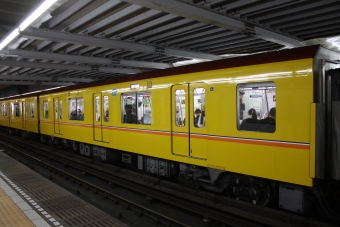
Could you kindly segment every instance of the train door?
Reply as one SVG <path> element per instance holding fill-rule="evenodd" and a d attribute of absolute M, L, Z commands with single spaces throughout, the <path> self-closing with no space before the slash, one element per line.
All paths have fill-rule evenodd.
<path fill-rule="evenodd" d="M 206 122 L 205 94 L 204 83 L 200 84 L 189 84 L 189 115 L 191 116 L 189 128 L 190 152 L 190 156 L 196 158 L 207 159 L 207 141 L 206 136 L 208 133 Z"/>
<path fill-rule="evenodd" d="M 54 105 L 53 106 L 53 110 L 54 116 L 53 114 L 54 128 L 54 133 L 56 134 L 60 134 L 60 127 L 59 116 L 60 112 L 59 107 L 59 103 L 60 99 L 58 98 L 54 98 L 53 101 Z"/>
<path fill-rule="evenodd" d="M 27 103 L 26 102 L 22 102 L 22 107 L 23 111 L 22 114 L 23 112 L 22 117 L 22 127 L 25 128 L 26 128 L 27 118 L 27 105 L 26 107 Z"/>
<path fill-rule="evenodd" d="M 101 93 L 94 93 L 93 96 L 93 112 L 94 110 L 93 117 L 93 125 L 94 141 L 103 142 L 108 142 L 109 136 L 108 130 L 104 130 L 103 125 L 104 122 L 104 128 L 106 124 L 107 125 L 106 121 L 104 121 L 105 116 L 104 115 L 104 109 L 108 111 L 108 96 L 105 96 Z"/>
<path fill-rule="evenodd" d="M 9 123 L 9 127 L 12 123 L 12 116 L 14 115 L 13 112 L 14 106 L 13 108 L 13 103 L 10 103 L 9 101 L 8 105 L 8 109 Z"/>
<path fill-rule="evenodd" d="M 172 101 L 172 133 L 172 153 L 178 155 L 189 156 L 189 128 L 190 116 L 188 113 L 189 106 L 188 103 L 189 102 L 188 89 L 189 85 L 175 85 L 171 87 Z"/>
<path fill-rule="evenodd" d="M 186 84 L 188 85 L 174 85 L 172 88 L 172 123 L 172 153 L 176 155 L 189 156 L 197 158 L 206 159 L 207 157 L 207 142 L 206 138 L 207 130 L 205 123 L 205 90 L 200 84 L 194 85 Z M 194 112 L 199 112 L 200 116 Z M 199 109 L 199 111 L 195 110 Z"/>
<path fill-rule="evenodd" d="M 9 125 L 10 125 L 9 120 L 10 122 L 9 117 L 10 116 L 8 112 L 9 112 L 8 109 L 9 109 L 8 104 L 7 102 L 3 102 L 2 105 L 2 116 L 5 121 L 7 121 L 6 124 Z"/>
<path fill-rule="evenodd" d="M 340 124 L 340 62 L 335 62 L 330 61 L 326 62 L 335 68 L 333 69 L 325 71 L 326 89 L 325 99 L 326 103 L 326 128 L 325 132 L 326 150 L 331 152 L 326 152 L 325 157 L 325 161 L 326 173 L 330 173 L 330 176 L 335 180 L 340 180 Z"/>

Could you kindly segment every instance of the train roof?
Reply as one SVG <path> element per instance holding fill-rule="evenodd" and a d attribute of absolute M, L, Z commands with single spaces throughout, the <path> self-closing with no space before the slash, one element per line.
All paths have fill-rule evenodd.
<path fill-rule="evenodd" d="M 82 89 L 85 88 L 99 86 L 124 82 L 163 77 L 168 76 L 198 72 L 228 68 L 238 67 L 270 63 L 302 59 L 311 58 L 315 57 L 321 45 L 313 45 L 315 46 L 310 46 L 291 49 L 288 49 L 277 51 L 257 54 L 213 61 L 194 64 L 171 68 L 140 73 L 138 74 L 132 74 L 127 76 L 117 77 L 86 83 L 70 86 L 52 90 L 39 92 L 34 94 L 20 96 L 14 98 L 30 97 L 38 95 L 42 95 L 59 92 Z"/>

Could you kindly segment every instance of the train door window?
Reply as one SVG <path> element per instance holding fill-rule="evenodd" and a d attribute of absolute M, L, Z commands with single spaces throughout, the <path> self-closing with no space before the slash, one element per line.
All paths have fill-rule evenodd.
<path fill-rule="evenodd" d="M 44 101 L 43 102 L 43 118 L 46 118 L 44 119 L 48 118 L 48 101 L 46 100 Z"/>
<path fill-rule="evenodd" d="M 10 110 L 9 108 L 10 114 L 12 117 L 15 116 L 14 108 L 14 104 L 12 103 L 10 103 Z"/>
<path fill-rule="evenodd" d="M 140 123 L 146 125 L 151 125 L 152 123 L 152 112 L 151 93 L 149 92 L 138 92 L 137 95 L 137 113 L 138 123 Z"/>
<path fill-rule="evenodd" d="M 137 101 L 136 103 L 137 98 L 136 97 L 137 93 L 133 92 L 135 93 L 126 93 L 121 95 L 121 99 L 122 109 L 121 114 L 122 123 L 132 124 L 136 124 L 138 123 L 137 118 Z"/>
<path fill-rule="evenodd" d="M 55 100 L 55 119 L 58 119 L 59 115 L 58 117 L 58 100 Z"/>
<path fill-rule="evenodd" d="M 59 114 L 61 120 L 62 118 L 62 100 L 59 100 Z"/>
<path fill-rule="evenodd" d="M 20 117 L 20 107 L 19 103 L 14 103 L 14 116 L 16 117 Z"/>
<path fill-rule="evenodd" d="M 175 93 L 175 108 L 176 122 L 176 126 L 182 127 L 185 126 L 185 107 L 186 103 L 185 96 L 185 92 L 182 88 L 181 90 L 176 90 Z"/>
<path fill-rule="evenodd" d="M 2 105 L 2 114 L 3 116 L 7 116 L 7 107 L 5 103 L 3 104 Z"/>
<path fill-rule="evenodd" d="M 194 98 L 194 109 L 193 111 L 195 116 L 194 117 L 194 126 L 198 128 L 204 128 L 205 126 L 205 89 L 203 88 L 195 88 L 193 92 Z"/>
<path fill-rule="evenodd" d="M 109 98 L 108 96 L 104 96 L 103 99 L 103 107 L 104 117 L 104 121 L 107 122 L 109 121 Z"/>
<path fill-rule="evenodd" d="M 30 118 L 34 118 L 34 104 L 32 101 L 30 104 Z"/>
<path fill-rule="evenodd" d="M 95 116 L 96 114 L 95 120 L 96 122 L 100 122 L 100 114 L 101 110 L 100 103 L 100 96 L 95 96 Z"/>
<path fill-rule="evenodd" d="M 257 83 L 239 84 L 237 87 L 237 126 L 238 130 L 251 131 L 267 132 L 271 133 L 275 132 L 276 128 L 276 86 L 274 82 L 265 82 L 263 83 Z"/>
<path fill-rule="evenodd" d="M 24 118 L 27 118 L 27 111 L 26 106 L 26 102 L 22 102 L 22 108 L 23 112 L 22 113 Z"/>
<path fill-rule="evenodd" d="M 122 123 L 135 124 L 141 124 L 150 125 L 152 122 L 152 109 L 151 96 L 151 92 L 147 91 L 145 92 L 140 92 L 128 93 L 122 94 L 121 99 L 122 97 Z"/>
<path fill-rule="evenodd" d="M 77 98 L 70 98 L 69 101 L 69 120 L 84 120 L 84 99 L 81 97 Z"/>
<path fill-rule="evenodd" d="M 77 114 L 78 114 L 77 116 L 79 120 L 84 120 L 84 113 L 85 115 L 84 108 L 84 99 L 82 97 L 78 97 L 80 98 L 77 98 L 77 107 L 78 111 Z"/>

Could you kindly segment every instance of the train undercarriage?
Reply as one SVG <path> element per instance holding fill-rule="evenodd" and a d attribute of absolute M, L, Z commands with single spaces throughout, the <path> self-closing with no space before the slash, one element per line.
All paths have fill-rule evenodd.
<path fill-rule="evenodd" d="M 311 210 L 316 210 L 323 217 L 329 219 L 339 219 L 340 201 L 340 185 L 338 182 L 326 181 L 320 181 L 317 186 L 312 188 L 250 176 L 182 163 L 121 151 L 68 140 L 60 138 L 42 135 L 10 128 L 2 127 L 2 130 L 9 134 L 18 136 L 79 154 L 98 161 L 115 164 L 119 163 L 124 165 L 128 168 L 165 178 L 175 180 L 182 186 L 198 190 L 198 189 L 224 195 L 231 198 L 262 206 L 271 206 L 303 214 L 307 214 Z"/>

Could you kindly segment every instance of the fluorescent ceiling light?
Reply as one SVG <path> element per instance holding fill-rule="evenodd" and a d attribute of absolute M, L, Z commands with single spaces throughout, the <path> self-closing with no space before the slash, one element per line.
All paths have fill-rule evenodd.
<path fill-rule="evenodd" d="M 22 31 L 25 29 L 36 19 L 51 6 L 58 0 L 46 0 L 41 4 L 39 5 L 37 9 L 33 12 L 16 28 L 0 43 L 0 50 L 2 49 L 9 43 L 17 36 L 19 35 L 20 31 Z"/>

